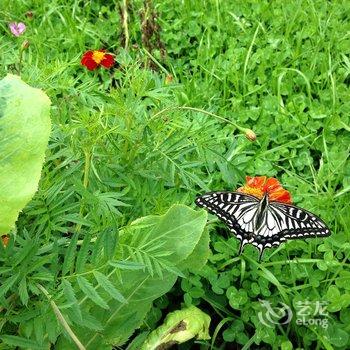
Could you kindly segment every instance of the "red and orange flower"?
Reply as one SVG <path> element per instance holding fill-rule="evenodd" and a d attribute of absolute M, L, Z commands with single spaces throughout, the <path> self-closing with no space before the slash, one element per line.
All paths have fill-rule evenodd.
<path fill-rule="evenodd" d="M 239 192 L 252 195 L 260 199 L 267 193 L 270 201 L 275 201 L 290 204 L 292 203 L 292 201 L 290 193 L 282 187 L 278 180 L 274 178 L 268 178 L 265 176 L 258 176 L 254 177 L 246 176 L 246 183 L 244 186 L 237 189 L 237 192 Z"/>
<path fill-rule="evenodd" d="M 85 52 L 81 60 L 81 64 L 85 66 L 90 71 L 94 70 L 101 65 L 102 66 L 108 69 L 112 67 L 115 63 L 115 62 L 114 58 L 112 54 L 106 53 L 106 51 L 102 49 L 98 50 L 92 50 Z"/>

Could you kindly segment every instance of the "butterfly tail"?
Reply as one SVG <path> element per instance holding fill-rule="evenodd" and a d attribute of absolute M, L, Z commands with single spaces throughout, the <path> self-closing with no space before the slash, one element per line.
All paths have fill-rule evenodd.
<path fill-rule="evenodd" d="M 240 240 L 240 245 L 238 253 L 238 255 L 241 255 L 243 251 L 244 247 L 246 244 L 244 241 L 245 240 Z"/>
<path fill-rule="evenodd" d="M 259 253 L 258 262 L 260 263 L 261 262 L 264 251 L 264 249 L 263 248 L 259 248 Z"/>

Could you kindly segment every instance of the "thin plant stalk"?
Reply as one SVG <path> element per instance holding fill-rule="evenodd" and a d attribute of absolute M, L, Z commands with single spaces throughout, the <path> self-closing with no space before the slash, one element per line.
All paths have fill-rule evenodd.
<path fill-rule="evenodd" d="M 253 133 L 253 131 L 247 128 L 245 128 L 226 118 L 205 110 L 193 107 L 183 106 L 178 106 L 174 107 L 169 107 L 162 110 L 157 113 L 151 117 L 148 121 L 146 125 L 149 125 L 152 121 L 156 119 L 163 114 L 170 111 L 179 110 L 187 110 L 202 113 L 209 116 L 213 117 L 223 122 L 225 122 L 231 125 L 232 125 L 247 136 L 247 134 L 252 133 Z"/>
<path fill-rule="evenodd" d="M 37 285 L 37 286 L 43 293 L 49 301 L 52 308 L 59 322 L 77 346 L 79 350 L 86 350 L 85 346 L 83 345 L 70 327 L 56 304 L 52 299 L 48 292 L 42 285 L 38 284 Z"/>

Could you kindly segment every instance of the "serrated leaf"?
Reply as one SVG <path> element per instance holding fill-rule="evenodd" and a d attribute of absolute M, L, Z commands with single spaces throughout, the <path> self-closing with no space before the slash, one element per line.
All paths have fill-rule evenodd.
<path fill-rule="evenodd" d="M 82 318 L 81 311 L 79 307 L 78 301 L 75 294 L 74 290 L 71 284 L 67 279 L 63 279 L 62 281 L 62 285 L 63 291 L 67 301 L 70 303 L 70 306 L 79 319 L 81 319 Z"/>
<path fill-rule="evenodd" d="M 118 232 L 115 232 L 115 229 L 106 229 L 103 233 L 104 237 L 103 241 L 104 245 L 104 253 L 107 259 L 112 259 L 114 256 L 117 244 L 118 238 Z"/>
<path fill-rule="evenodd" d="M 103 326 L 99 320 L 97 318 L 90 314 L 85 313 L 87 312 L 82 312 L 82 320 L 80 324 L 85 327 L 86 327 L 95 331 L 101 331 L 103 330 Z"/>
<path fill-rule="evenodd" d="M 73 270 L 74 266 L 74 261 L 76 254 L 77 243 L 79 235 L 79 232 L 75 232 L 71 240 L 67 250 L 65 254 L 65 258 L 63 264 L 62 271 L 62 275 L 65 276 L 69 271 Z"/>
<path fill-rule="evenodd" d="M 113 298 L 121 302 L 122 303 L 126 303 L 127 301 L 123 296 L 114 286 L 108 278 L 103 274 L 98 271 L 94 271 L 93 273 L 97 281 L 102 288 Z"/>
<path fill-rule="evenodd" d="M 89 252 L 90 241 L 91 237 L 91 233 L 86 233 L 84 237 L 83 242 L 78 253 L 76 261 L 76 272 L 78 273 L 82 272 L 87 260 Z"/>
<path fill-rule="evenodd" d="M 5 280 L 5 282 L 1 284 L 0 289 L 0 297 L 5 295 L 10 288 L 11 288 L 18 278 L 19 277 L 19 273 L 16 273 L 9 278 Z"/>
<path fill-rule="evenodd" d="M 41 344 L 44 338 L 44 331 L 43 318 L 41 317 L 36 317 L 34 320 L 34 332 L 36 340 Z"/>
<path fill-rule="evenodd" d="M 170 264 L 161 264 L 161 265 L 165 270 L 174 274 L 177 276 L 184 278 L 186 278 L 186 277 L 178 267 L 169 265 Z"/>
<path fill-rule="evenodd" d="M 46 315 L 45 316 L 45 329 L 48 336 L 48 338 L 51 343 L 55 343 L 57 338 L 59 334 L 59 330 L 58 323 L 57 319 L 53 313 L 51 313 Z"/>
<path fill-rule="evenodd" d="M 42 350 L 46 350 L 48 346 L 45 346 L 41 345 L 34 341 L 29 339 L 17 336 L 9 335 L 2 335 L 0 338 L 5 344 L 12 346 L 16 346 L 22 349 L 29 349 Z"/>
<path fill-rule="evenodd" d="M 146 268 L 144 267 L 146 266 L 137 262 L 131 261 L 109 261 L 109 264 L 114 267 L 124 270 L 138 270 Z"/>
<path fill-rule="evenodd" d="M 27 288 L 26 278 L 24 276 L 19 284 L 18 293 L 19 291 L 19 296 L 21 300 L 21 302 L 25 305 L 27 305 L 29 298 Z"/>
<path fill-rule="evenodd" d="M 101 234 L 98 234 L 97 238 L 94 244 L 92 253 L 91 258 L 91 263 L 96 266 L 102 259 L 103 253 L 103 243 L 104 245 L 103 238 L 103 233 L 99 233 Z"/>
<path fill-rule="evenodd" d="M 92 285 L 87 279 L 81 276 L 78 276 L 77 279 L 78 284 L 83 293 L 91 300 L 96 304 L 105 309 L 109 308 L 107 303 L 105 302 Z"/>

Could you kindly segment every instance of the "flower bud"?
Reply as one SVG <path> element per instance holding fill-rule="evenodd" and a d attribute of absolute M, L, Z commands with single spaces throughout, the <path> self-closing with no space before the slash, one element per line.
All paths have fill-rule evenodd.
<path fill-rule="evenodd" d="M 165 85 L 168 85 L 172 83 L 173 79 L 173 75 L 170 74 L 166 76 L 165 81 Z"/>
<path fill-rule="evenodd" d="M 33 17 L 33 12 L 31 11 L 27 11 L 25 14 L 26 17 L 30 19 L 34 18 Z"/>
<path fill-rule="evenodd" d="M 9 235 L 2 235 L 1 237 L 1 241 L 4 247 L 6 248 L 8 244 L 10 239 Z"/>
<path fill-rule="evenodd" d="M 21 46 L 21 49 L 24 50 L 28 48 L 30 44 L 31 43 L 27 40 L 24 40 Z"/>
<path fill-rule="evenodd" d="M 253 130 L 249 129 L 246 129 L 245 131 L 245 135 L 247 139 L 253 142 L 256 141 L 257 137 Z"/>

